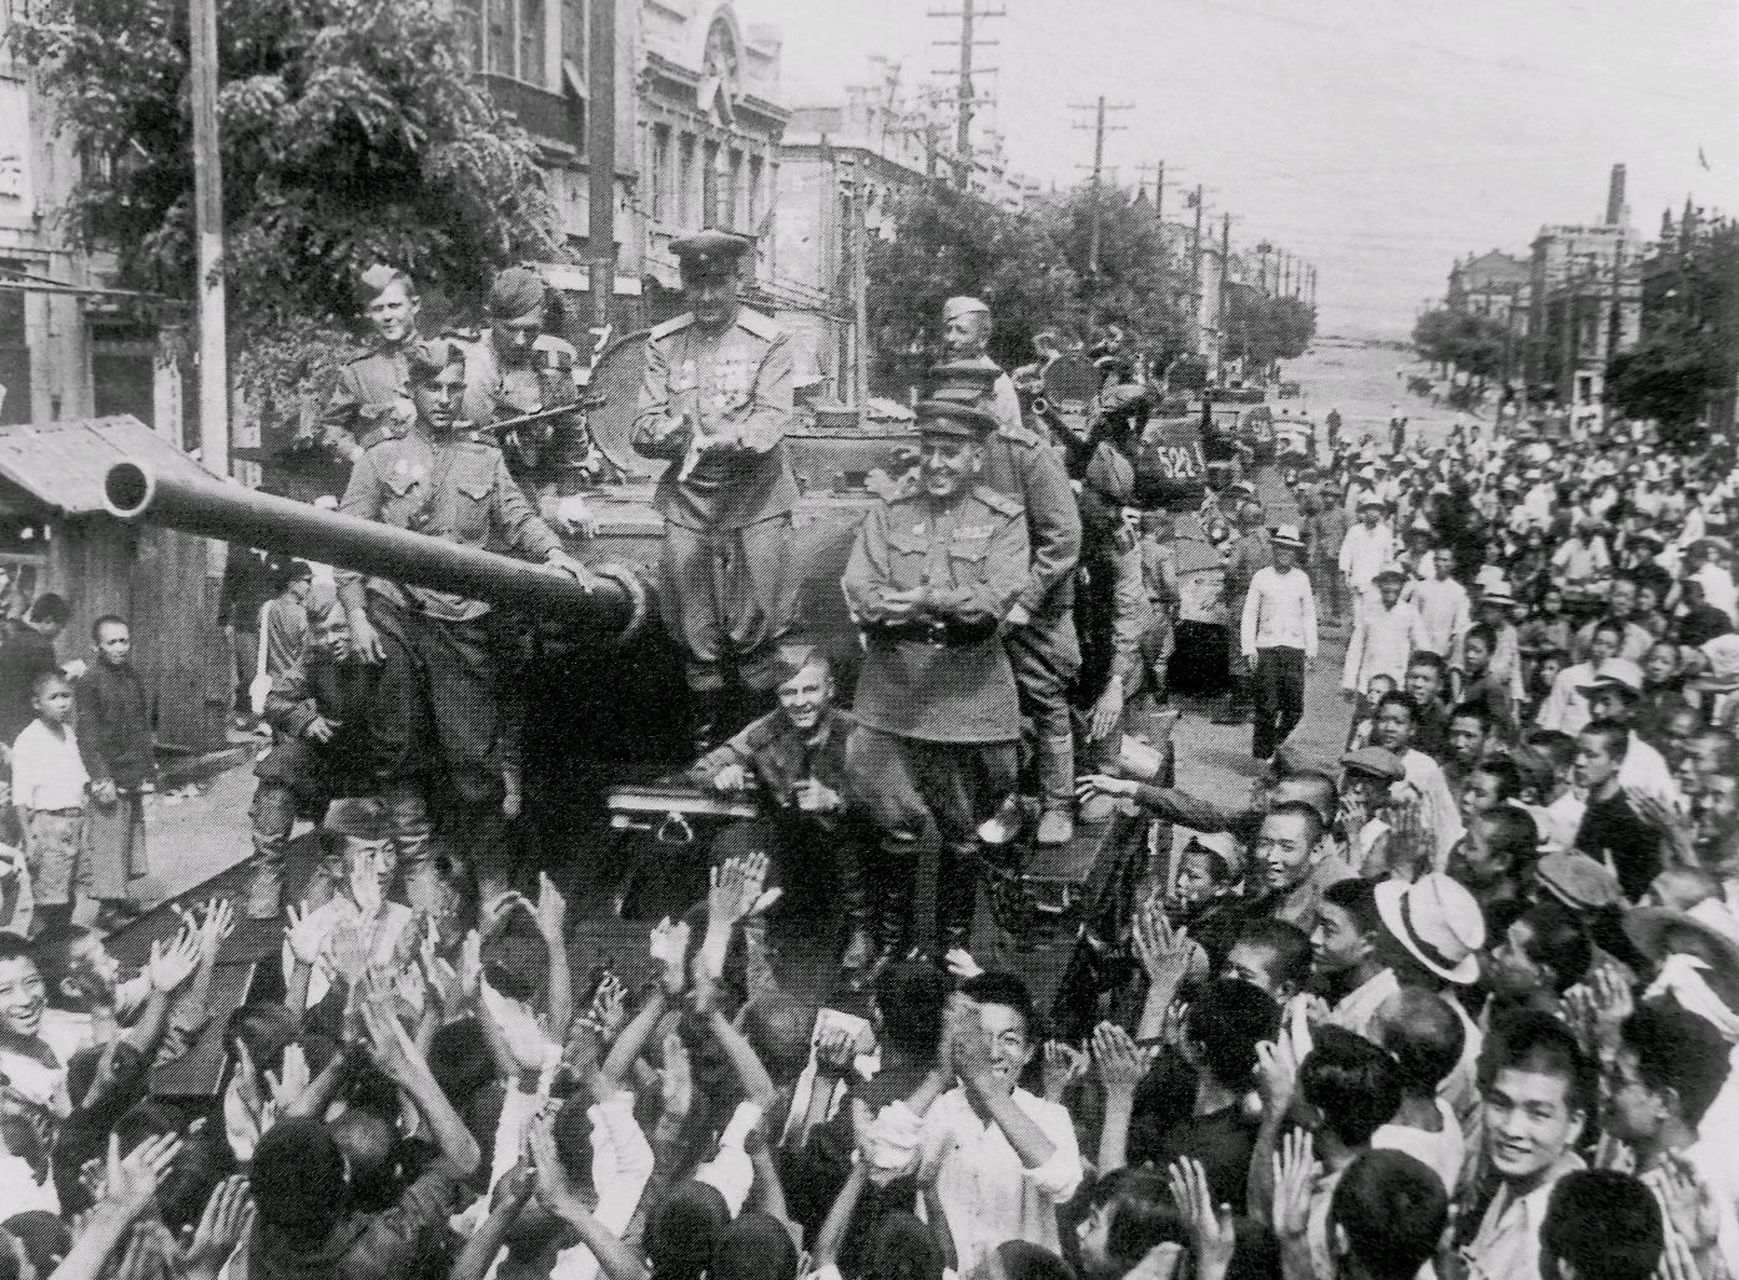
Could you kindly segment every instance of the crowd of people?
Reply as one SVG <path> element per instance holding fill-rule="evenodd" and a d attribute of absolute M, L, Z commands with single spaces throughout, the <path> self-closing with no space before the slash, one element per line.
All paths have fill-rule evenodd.
<path fill-rule="evenodd" d="M 703 900 L 649 930 L 643 956 L 576 975 L 566 900 L 547 873 L 530 883 L 502 848 L 524 796 L 514 682 L 492 609 L 446 592 L 242 554 L 228 598 L 244 717 L 263 721 L 248 892 L 189 906 L 133 973 L 104 940 L 137 910 L 153 744 L 123 618 L 97 620 L 91 660 L 70 672 L 53 650 L 67 602 L 41 594 L 0 649 L 0 704 L 19 831 L 0 875 L 11 917 L 0 943 L 0 1277 L 689 1280 L 1270 1277 L 1292 1280 L 1739 1280 L 1739 1075 L 1739 638 L 1732 564 L 1739 495 L 1725 448 L 1670 448 L 1642 429 L 1575 439 L 1345 440 L 1338 413 L 1293 481 L 1297 518 L 1271 526 L 1255 473 L 1215 467 L 1203 515 L 1224 525 L 1232 689 L 1220 719 L 1250 724 L 1258 778 L 1242 804 L 1161 784 L 1165 756 L 1123 733 L 1140 699 L 1161 700 L 1177 589 L 1161 521 L 1134 510 L 1143 395 L 1112 386 L 1087 438 L 1067 438 L 988 356 L 989 310 L 958 297 L 941 317 L 946 350 L 917 403 L 918 462 L 863 519 L 841 585 L 863 645 L 849 697 L 838 655 L 798 632 L 791 536 L 795 487 L 781 437 L 799 381 L 784 332 L 737 303 L 738 241 L 708 232 L 678 246 L 693 310 L 652 332 L 633 446 L 664 460 L 661 618 L 685 657 L 697 788 L 754 799 L 764 816 L 719 838 Z M 536 280 L 517 268 L 496 280 L 488 332 L 421 341 L 411 281 L 373 270 L 359 293 L 377 345 L 343 372 L 323 423 L 354 467 L 342 510 L 469 545 L 503 547 L 590 584 L 556 534 L 585 532 L 588 458 Z M 1128 919 L 1096 943 L 1107 978 L 1082 1038 L 1053 1036 L 1028 981 L 974 934 L 980 869 L 1115 815 L 1159 848 Z M 242 916 L 283 944 L 215 1035 L 229 1064 L 209 1101 L 159 1096 L 151 1081 L 207 1034 L 213 977 Z M 798 989 L 768 942 L 770 908 L 817 878 L 844 924 L 821 990 Z M 1318 651 L 1344 630 L 1345 747 L 1312 760 L 1297 733 Z M 286 902 L 288 840 L 303 816 L 321 819 L 312 879 Z M 477 420 L 537 417 L 558 426 L 507 449 Z"/>

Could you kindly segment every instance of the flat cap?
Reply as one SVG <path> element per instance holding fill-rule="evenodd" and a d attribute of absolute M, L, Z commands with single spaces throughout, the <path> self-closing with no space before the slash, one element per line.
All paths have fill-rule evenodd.
<path fill-rule="evenodd" d="M 921 435 L 940 435 L 982 441 L 996 431 L 998 424 L 994 415 L 970 405 L 948 401 L 926 400 L 916 406 L 917 429 Z"/>
<path fill-rule="evenodd" d="M 707 229 L 671 242 L 671 250 L 678 260 L 682 273 L 687 276 L 694 276 L 722 270 L 732 270 L 752 246 L 748 239 L 714 229 Z"/>
<path fill-rule="evenodd" d="M 1535 866 L 1536 881 L 1547 891 L 1570 907 L 1578 909 L 1592 909 L 1613 905 L 1621 900 L 1621 891 L 1616 873 L 1604 864 L 1585 854 L 1569 852 L 1546 854 Z"/>
<path fill-rule="evenodd" d="M 1342 767 L 1350 771 L 1391 783 L 1403 780 L 1406 775 L 1404 763 L 1394 752 L 1378 747 L 1366 747 L 1344 754 L 1340 760 Z"/>

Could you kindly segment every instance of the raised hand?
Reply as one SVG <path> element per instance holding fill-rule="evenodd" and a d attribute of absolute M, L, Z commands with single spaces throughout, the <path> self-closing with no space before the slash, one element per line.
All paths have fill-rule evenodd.
<path fill-rule="evenodd" d="M 522 1075 L 533 1075 L 542 1071 L 550 1059 L 552 1047 L 530 1009 L 520 1001 L 505 998 L 491 1002 L 490 1016 L 500 1031 L 503 1040 Z"/>
<path fill-rule="evenodd" d="M 184 931 L 166 945 L 161 942 L 154 942 L 145 968 L 152 990 L 168 996 L 190 979 L 200 962 L 201 944 L 199 936 Z"/>
<path fill-rule="evenodd" d="M 1093 773 L 1080 776 L 1076 781 L 1077 798 L 1084 801 L 1101 796 L 1116 798 L 1129 798 L 1135 796 L 1138 785 L 1135 781 L 1107 773 Z"/>
<path fill-rule="evenodd" d="M 665 1114 L 673 1116 L 686 1116 L 691 1108 L 693 1099 L 692 1069 L 687 1047 L 674 1029 L 665 1036 L 662 1048 L 662 1069 L 660 1073 L 661 1095 Z"/>
<path fill-rule="evenodd" d="M 466 1006 L 473 1004 L 480 998 L 482 979 L 482 935 L 476 930 L 470 930 L 461 945 L 459 965 L 457 969 L 458 999 Z"/>
<path fill-rule="evenodd" d="M 269 1095 L 281 1114 L 295 1102 L 309 1086 L 312 1076 L 304 1051 L 299 1043 L 293 1041 L 284 1050 L 280 1070 L 276 1073 L 266 1071 L 265 1081 Z"/>
<path fill-rule="evenodd" d="M 1044 1098 L 1053 1102 L 1060 1102 L 1068 1086 L 1084 1076 L 1088 1065 L 1088 1058 L 1085 1053 L 1061 1041 L 1047 1040 L 1043 1047 L 1042 1081 Z"/>
<path fill-rule="evenodd" d="M 431 919 L 420 940 L 418 956 L 426 989 L 446 1015 L 456 1013 L 460 1000 L 458 970 L 438 953 L 439 940 L 436 926 Z"/>
<path fill-rule="evenodd" d="M 1257 1060 L 1255 1075 L 1257 1089 L 1266 1110 L 1273 1114 L 1281 1114 L 1290 1103 L 1295 1091 L 1297 1066 L 1288 1051 L 1275 1041 L 1263 1041 L 1256 1044 Z"/>
<path fill-rule="evenodd" d="M 1124 1028 L 1112 1022 L 1102 1022 L 1094 1029 L 1092 1045 L 1093 1061 L 1106 1095 L 1132 1098 L 1136 1088 L 1147 1073 L 1149 1061 Z"/>
<path fill-rule="evenodd" d="M 123 1158 L 118 1135 L 111 1132 L 102 1198 L 129 1218 L 136 1218 L 152 1203 L 158 1186 L 172 1167 L 182 1148 L 180 1135 L 164 1134 L 148 1137 Z"/>
<path fill-rule="evenodd" d="M 559 1215 L 564 1209 L 570 1209 L 578 1202 L 565 1169 L 560 1162 L 553 1134 L 553 1118 L 541 1115 L 532 1124 L 528 1133 L 528 1145 L 537 1177 L 536 1197 L 544 1208 Z"/>
<path fill-rule="evenodd" d="M 564 938 L 567 902 L 547 873 L 540 873 L 538 899 L 533 913 L 541 936 L 547 940 L 560 940 Z"/>
<path fill-rule="evenodd" d="M 839 1079 L 847 1077 L 854 1067 L 857 1054 L 855 1036 L 844 1028 L 832 1027 L 824 1032 L 816 1044 L 815 1054 L 818 1074 L 830 1078 Z"/>
<path fill-rule="evenodd" d="M 675 996 L 681 992 L 685 983 L 687 949 L 690 937 L 690 928 L 686 921 L 673 921 L 668 916 L 650 931 L 649 955 L 660 966 L 662 982 L 668 995 Z"/>
<path fill-rule="evenodd" d="M 1655 1194 L 1670 1232 L 1681 1237 L 1694 1255 L 1703 1253 L 1716 1243 L 1720 1215 L 1710 1187 L 1699 1178 L 1695 1169 L 1679 1153 L 1668 1153 L 1657 1167 L 1642 1175 L 1642 1180 Z"/>
<path fill-rule="evenodd" d="M 950 975 L 958 980 L 965 980 L 978 976 L 983 972 L 982 968 L 966 948 L 953 948 L 944 955 L 944 962 Z"/>
<path fill-rule="evenodd" d="M 220 1183 L 208 1200 L 192 1239 L 185 1252 L 186 1269 L 183 1274 L 187 1280 L 214 1280 L 251 1229 L 256 1210 L 244 1176 L 234 1175 Z"/>
<path fill-rule="evenodd" d="M 1283 1239 L 1302 1239 L 1307 1231 L 1311 1197 L 1318 1171 L 1315 1157 L 1313 1136 L 1304 1130 L 1292 1129 L 1284 1135 L 1281 1150 L 1273 1156 L 1274 1189 L 1273 1224 L 1276 1234 Z"/>
<path fill-rule="evenodd" d="M 1216 1280 L 1227 1272 L 1235 1250 L 1232 1209 L 1229 1204 L 1214 1205 L 1204 1168 L 1198 1159 L 1186 1157 L 1172 1163 L 1167 1174 L 1173 1203 L 1181 1212 L 1190 1235 L 1198 1280 Z"/>
<path fill-rule="evenodd" d="M 992 1046 L 989 1036 L 977 1019 L 958 1020 L 951 1037 L 952 1066 L 961 1084 L 971 1091 L 978 1091 L 988 1087 L 993 1077 Z"/>
<path fill-rule="evenodd" d="M 598 1026 L 606 1042 L 614 1042 L 626 1019 L 627 1007 L 627 988 L 614 973 L 606 973 L 594 994 L 590 1015 Z"/>
<path fill-rule="evenodd" d="M 289 905 L 285 908 L 286 921 L 285 934 L 293 959 L 297 963 L 312 967 L 319 961 L 327 936 L 322 920 L 312 908 Z"/>
<path fill-rule="evenodd" d="M 1164 986 L 1174 988 L 1182 982 L 1200 948 L 1189 936 L 1187 927 L 1173 927 L 1164 909 L 1163 902 L 1156 897 L 1152 899 L 1134 916 L 1132 941 L 1136 956 L 1154 987 Z"/>

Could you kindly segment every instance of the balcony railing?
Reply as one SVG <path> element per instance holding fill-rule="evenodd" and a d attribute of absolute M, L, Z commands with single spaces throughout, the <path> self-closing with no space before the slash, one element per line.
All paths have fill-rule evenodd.
<path fill-rule="evenodd" d="M 557 142 L 579 152 L 584 152 L 584 134 L 578 101 L 508 77 L 484 73 L 482 78 L 496 104 L 504 111 L 513 115 L 521 126 L 536 138 Z"/>

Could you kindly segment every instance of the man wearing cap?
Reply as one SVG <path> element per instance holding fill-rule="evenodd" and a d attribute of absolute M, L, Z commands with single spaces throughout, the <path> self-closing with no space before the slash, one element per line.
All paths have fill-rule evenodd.
<path fill-rule="evenodd" d="M 1628 740 L 1618 778 L 1619 785 L 1634 795 L 1647 796 L 1664 805 L 1680 805 L 1683 798 L 1664 757 L 1655 747 L 1637 735 L 1632 725 L 1641 696 L 1644 676 L 1636 664 L 1623 658 L 1614 658 L 1601 664 L 1590 680 L 1578 690 L 1587 701 L 1591 716 L 1624 725 L 1628 732 Z"/>
<path fill-rule="evenodd" d="M 1228 618 L 1241 617 L 1253 582 L 1258 571 L 1275 563 L 1275 556 L 1264 521 L 1265 511 L 1255 497 L 1254 487 L 1242 481 L 1232 489 L 1238 494 L 1240 485 L 1246 486 L 1235 514 L 1239 535 L 1224 549 L 1223 594 Z M 1229 656 L 1228 673 L 1230 684 L 1225 703 L 1213 723 L 1234 725 L 1248 722 L 1252 713 L 1254 697 L 1251 667 L 1241 648 L 1235 646 Z"/>
<path fill-rule="evenodd" d="M 542 278 L 530 268 L 513 267 L 496 274 L 488 296 L 488 327 L 481 333 L 458 334 L 466 343 L 466 389 L 461 416 L 479 426 L 570 405 L 574 411 L 511 430 L 501 442 L 510 473 L 553 525 L 585 532 L 591 529 L 592 517 L 581 494 L 595 476 L 598 464 L 578 402 L 577 351 L 567 340 L 545 330 L 549 320 L 548 290 Z"/>
<path fill-rule="evenodd" d="M 1304 674 L 1316 655 L 1318 634 L 1315 600 L 1308 577 L 1298 566 L 1304 544 L 1295 525 L 1281 525 L 1271 539 L 1274 563 L 1256 571 L 1241 613 L 1240 651 L 1255 673 L 1255 715 L 1251 754 L 1258 760 L 1267 760 L 1292 732 L 1304 714 Z"/>
<path fill-rule="evenodd" d="M 1355 723 L 1370 711 L 1364 697 L 1373 678 L 1387 675 L 1398 689 L 1405 683 L 1409 660 L 1415 649 L 1428 647 L 1422 643 L 1423 622 L 1413 601 L 1403 598 L 1404 574 L 1392 566 L 1382 569 L 1372 578 L 1375 591 L 1357 606 L 1343 671 L 1342 688 L 1345 699 L 1356 704 Z"/>
<path fill-rule="evenodd" d="M 658 484 L 654 504 L 665 522 L 661 575 L 661 615 L 683 653 L 696 750 L 709 750 L 719 733 L 729 666 L 748 690 L 767 698 L 777 677 L 777 647 L 793 625 L 798 577 L 792 561 L 791 511 L 798 494 L 784 441 L 793 413 L 793 359 L 789 337 L 775 322 L 739 304 L 739 261 L 750 249 L 749 241 L 707 230 L 674 243 L 689 310 L 651 330 L 632 439 L 638 453 L 669 462 Z"/>
<path fill-rule="evenodd" d="M 1394 786 L 1406 778 L 1405 764 L 1397 754 L 1382 747 L 1365 747 L 1342 755 L 1340 762 L 1343 770 L 1339 791 L 1340 807 L 1337 817 L 1346 848 L 1346 860 L 1358 874 L 1366 879 L 1379 880 L 1389 876 L 1388 839 L 1391 828 L 1386 818 L 1392 802 Z"/>
<path fill-rule="evenodd" d="M 998 426 L 989 412 L 958 403 L 922 402 L 917 410 L 921 447 L 919 471 L 900 495 L 871 509 L 860 526 L 842 585 L 847 602 L 863 634 L 865 650 L 854 701 L 855 727 L 847 743 L 847 767 L 856 803 L 880 832 L 881 942 L 884 952 L 902 952 L 911 941 L 917 875 L 926 831 L 933 822 L 939 841 L 935 895 L 939 950 L 967 944 L 976 900 L 976 814 L 1012 790 L 1020 726 L 1017 684 L 998 630 L 1028 581 L 1029 553 L 1025 516 L 1014 499 L 976 482 L 985 464 L 985 443 Z"/>
<path fill-rule="evenodd" d="M 352 464 L 380 440 L 407 430 L 416 415 L 410 392 L 407 350 L 417 339 L 416 321 L 419 308 L 418 294 L 408 274 L 379 263 L 360 273 L 354 295 L 370 329 L 368 350 L 343 364 L 319 418 L 323 442 Z"/>
<path fill-rule="evenodd" d="M 490 604 L 441 591 L 340 570 L 337 576 L 339 597 L 348 615 L 352 646 L 362 662 L 382 664 L 369 720 L 375 780 L 380 784 L 398 856 L 413 902 L 425 890 L 430 819 L 421 781 L 433 756 L 437 784 L 453 798 L 454 846 L 472 860 L 485 903 L 507 888 L 499 836 L 517 769 L 514 705 L 502 669 L 502 653 Z M 459 416 L 465 390 L 465 348 L 443 337 L 415 347 L 408 353 L 417 418 L 403 436 L 378 441 L 356 463 L 340 508 L 345 514 L 472 547 L 504 547 L 584 582 L 591 575 L 571 558 L 510 476 L 493 433 L 471 429 Z"/>
<path fill-rule="evenodd" d="M 1381 520 L 1384 503 L 1374 495 L 1364 495 L 1358 498 L 1358 523 L 1349 529 L 1342 543 L 1338 566 L 1346 582 L 1356 611 L 1366 594 L 1372 591 L 1375 576 L 1380 570 L 1393 564 L 1397 552 L 1392 532 Z"/>
<path fill-rule="evenodd" d="M 1074 572 L 1082 547 L 1082 520 L 1062 457 L 1024 422 L 1012 382 L 987 354 L 991 320 L 987 306 L 976 298 L 956 297 L 945 303 L 943 342 L 949 358 L 930 372 L 930 399 L 968 404 L 993 415 L 999 428 L 985 443 L 985 463 L 978 482 L 1007 496 L 1024 508 L 1031 557 L 1026 585 L 1010 613 L 1004 639 L 1020 691 L 1023 713 L 1032 719 L 1040 813 L 1036 842 L 1047 845 L 1066 844 L 1073 834 L 1074 747 L 1069 692 L 1082 663 L 1072 612 L 1075 596 Z M 1014 796 L 983 828 L 991 843 L 1006 843 L 1018 833 L 1022 815 Z"/>

